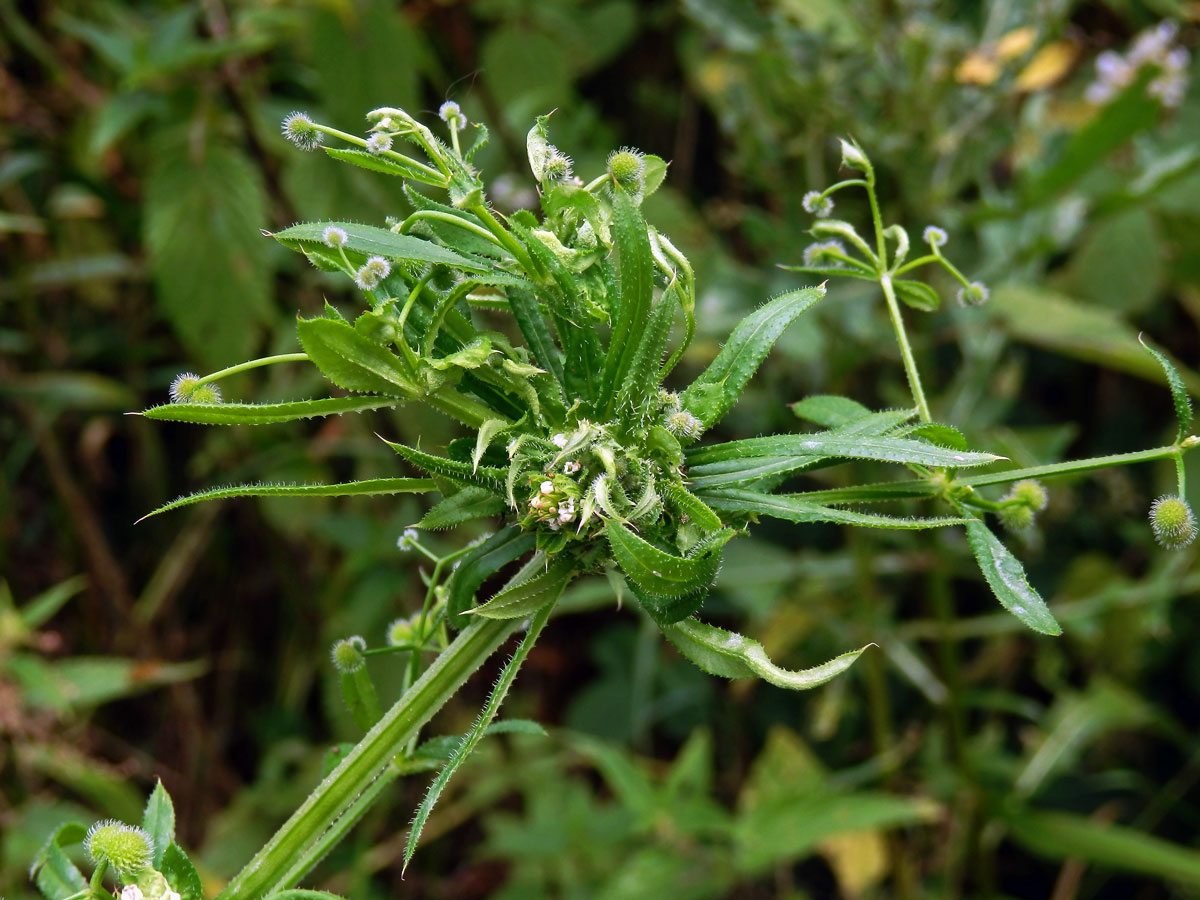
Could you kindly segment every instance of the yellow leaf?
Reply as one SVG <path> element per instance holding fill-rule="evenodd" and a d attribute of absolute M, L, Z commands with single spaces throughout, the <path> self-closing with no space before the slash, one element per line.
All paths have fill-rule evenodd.
<path fill-rule="evenodd" d="M 1016 80 L 1015 87 L 1019 92 L 1029 92 L 1043 89 L 1057 82 L 1068 73 L 1075 61 L 1078 52 L 1075 45 L 1066 41 L 1058 41 L 1049 44 L 1040 49 L 1026 67 L 1021 71 Z"/>
<path fill-rule="evenodd" d="M 882 832 L 874 830 L 862 830 L 833 835 L 820 843 L 820 851 L 835 874 L 842 896 L 851 899 L 859 897 L 882 880 L 888 870 L 887 849 Z"/>
<path fill-rule="evenodd" d="M 1000 69 L 996 62 L 987 54 L 979 49 L 968 54 L 957 67 L 955 71 L 955 77 L 958 82 L 964 84 L 973 84 L 985 86 L 994 83 L 999 76 Z"/>
<path fill-rule="evenodd" d="M 1008 32 L 996 42 L 994 53 L 995 58 L 1003 63 L 1023 55 L 1033 47 L 1037 33 L 1033 26 L 1024 26 Z"/>

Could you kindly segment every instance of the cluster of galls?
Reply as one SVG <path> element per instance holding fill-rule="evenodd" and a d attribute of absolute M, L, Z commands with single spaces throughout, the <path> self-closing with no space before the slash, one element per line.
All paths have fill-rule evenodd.
<path fill-rule="evenodd" d="M 1032 527 L 1037 514 L 1047 506 L 1048 498 L 1045 488 L 1036 480 L 1026 479 L 1015 482 L 1006 496 L 1000 501 L 1001 505 L 997 513 L 1002 524 L 1011 531 L 1023 531 Z"/>

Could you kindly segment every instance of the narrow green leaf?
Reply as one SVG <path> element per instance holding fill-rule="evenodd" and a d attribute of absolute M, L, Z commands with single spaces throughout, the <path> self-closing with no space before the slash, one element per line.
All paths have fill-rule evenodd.
<path fill-rule="evenodd" d="M 1200 852 L 1192 848 L 1179 845 L 1129 827 L 1107 823 L 1068 813 L 1030 810 L 1023 810 L 1005 817 L 1015 839 L 1032 852 L 1053 859 L 1082 859 L 1104 868 L 1116 868 L 1139 873 L 1157 882 L 1163 879 L 1200 888 Z"/>
<path fill-rule="evenodd" d="M 638 334 L 633 341 L 635 349 L 620 385 L 616 409 L 624 416 L 638 417 L 647 400 L 657 395 L 659 387 L 658 373 L 663 361 L 663 355 L 670 332 L 675 306 L 674 298 L 669 290 L 659 301 L 650 314 L 648 321 L 640 325 Z"/>
<path fill-rule="evenodd" d="M 470 486 L 463 489 L 439 502 L 417 523 L 416 527 L 426 530 L 438 530 L 450 528 L 475 519 L 502 514 L 508 508 L 505 500 L 486 488 Z"/>
<path fill-rule="evenodd" d="M 356 670 L 338 673 L 340 690 L 343 701 L 354 722 L 364 733 L 370 730 L 382 716 L 382 712 L 375 687 L 366 666 L 364 665 Z"/>
<path fill-rule="evenodd" d="M 689 618 L 662 627 L 663 633 L 680 652 L 703 670 L 711 674 L 728 678 L 759 677 L 778 687 L 799 690 L 815 687 L 830 680 L 850 667 L 867 648 L 875 645 L 869 644 L 858 650 L 845 653 L 822 665 L 804 670 L 786 670 L 775 665 L 767 656 L 761 644 L 742 635 L 705 624 L 694 618 Z"/>
<path fill-rule="evenodd" d="M 870 415 L 871 411 L 865 406 L 850 398 L 834 395 L 813 395 L 791 404 L 791 409 L 798 418 L 804 419 L 826 428 L 837 428 Z"/>
<path fill-rule="evenodd" d="M 1047 635 L 1060 635 L 1062 630 L 1041 597 L 1029 584 L 1023 566 L 982 521 L 971 521 L 966 524 L 968 543 L 977 560 L 984 577 L 1003 606 L 1031 629 Z"/>
<path fill-rule="evenodd" d="M 345 900 L 342 896 L 330 892 L 307 889 L 290 889 L 268 894 L 264 900 Z"/>
<path fill-rule="evenodd" d="M 414 817 L 405 851 L 404 868 L 406 868 L 416 849 L 422 830 L 437 800 L 454 773 L 466 760 L 482 738 L 498 712 L 518 672 L 548 620 L 554 604 L 547 603 L 533 616 L 526 634 L 512 657 L 503 669 L 488 700 L 471 730 L 466 734 L 449 761 L 434 781 Z"/>
<path fill-rule="evenodd" d="M 479 428 L 475 448 L 472 454 L 472 464 L 477 469 L 481 458 L 494 437 L 513 425 L 506 419 L 495 418 L 485 421 Z"/>
<path fill-rule="evenodd" d="M 161 780 L 157 780 L 156 785 L 149 796 L 143 816 L 142 827 L 152 838 L 154 849 L 152 857 L 153 868 L 160 868 L 165 851 L 174 840 L 175 814 L 170 796 L 162 784 Z"/>
<path fill-rule="evenodd" d="M 47 900 L 63 900 L 85 889 L 88 885 L 82 874 L 61 848 L 83 842 L 87 829 L 76 823 L 68 823 L 58 827 L 39 851 L 30 870 L 30 877 Z"/>
<path fill-rule="evenodd" d="M 162 853 L 161 865 L 157 866 L 167 880 L 173 890 L 180 895 L 181 900 L 203 900 L 204 896 L 200 876 L 184 851 L 176 843 L 171 842 Z"/>
<path fill-rule="evenodd" d="M 814 502 L 801 495 L 771 495 L 749 490 L 726 489 L 706 495 L 708 502 L 717 509 L 744 514 L 753 513 L 800 523 L 824 522 L 867 527 L 914 530 L 967 524 L 971 520 L 959 517 L 906 518 L 866 513 L 826 506 Z"/>
<path fill-rule="evenodd" d="M 814 457 L 835 457 L 954 468 L 986 465 L 1005 458 L 990 453 L 953 450 L 908 438 L 869 435 L 851 436 L 818 432 L 817 434 L 775 435 L 699 447 L 686 452 L 690 473 L 718 463 L 765 457 L 795 457 L 799 459 Z"/>
<path fill-rule="evenodd" d="M 386 444 L 411 464 L 431 473 L 486 487 L 504 495 L 507 471 L 486 466 L 474 466 L 467 462 L 437 456 L 397 443 L 384 440 Z"/>
<path fill-rule="evenodd" d="M 930 286 L 922 282 L 911 280 L 897 280 L 892 283 L 898 299 L 911 308 L 924 312 L 934 312 L 940 307 L 940 298 L 936 291 Z"/>
<path fill-rule="evenodd" d="M 897 436 L 911 436 L 941 446 L 960 451 L 967 451 L 968 443 L 963 433 L 954 427 L 934 422 L 925 422 L 914 425 L 902 427 L 896 431 Z"/>
<path fill-rule="evenodd" d="M 623 572 L 637 589 L 653 597 L 664 598 L 689 596 L 705 590 L 712 584 L 720 565 L 720 548 L 737 533 L 731 529 L 722 530 L 699 544 L 691 556 L 681 557 L 657 548 L 618 522 L 610 522 L 605 529 L 614 557 Z"/>
<path fill-rule="evenodd" d="M 543 737 L 548 736 L 548 732 L 544 726 L 533 720 L 517 718 L 497 721 L 488 727 L 485 733 L 488 736 L 499 734 L 522 734 Z"/>
<path fill-rule="evenodd" d="M 379 394 L 414 397 L 423 395 L 412 379 L 412 375 L 400 358 L 384 347 L 361 335 L 349 324 L 325 318 L 298 319 L 297 332 L 301 345 L 311 360 L 331 382 L 347 390 Z"/>
<path fill-rule="evenodd" d="M 941 489 L 936 485 L 928 481 L 908 481 L 888 482 L 850 486 L 846 487 L 802 492 L 787 495 L 803 501 L 823 505 L 872 502 L 879 502 L 926 498 L 937 496 Z M 726 489 L 716 488 L 715 493 L 724 493 Z"/>
<path fill-rule="evenodd" d="M 272 235 L 279 242 L 293 249 L 301 249 L 307 244 L 323 245 L 325 229 L 332 226 L 343 230 L 347 235 L 346 248 L 363 254 L 384 256 L 389 259 L 441 264 L 468 271 L 485 271 L 490 267 L 482 261 L 474 260 L 434 243 L 409 235 L 401 235 L 384 228 L 348 222 L 331 222 L 327 221 L 295 225 Z"/>
<path fill-rule="evenodd" d="M 684 514 L 699 527 L 706 531 L 716 531 L 723 527 L 723 523 L 719 516 L 697 497 L 685 489 L 675 484 L 667 484 L 664 489 L 665 496 L 680 512 Z"/>
<path fill-rule="evenodd" d="M 632 363 L 638 344 L 637 337 L 648 318 L 651 307 L 653 287 L 653 266 L 646 223 L 631 199 L 622 191 L 615 191 L 613 198 L 613 234 L 619 267 L 618 294 L 612 298 L 612 332 L 609 343 L 603 382 L 607 396 L 615 395 Z"/>
<path fill-rule="evenodd" d="M 362 396 L 343 397 L 264 404 L 244 403 L 199 404 L 181 403 L 164 404 L 144 410 L 140 415 L 156 420 L 210 425 L 271 424 L 397 406 L 396 397 Z"/>
<path fill-rule="evenodd" d="M 1161 366 L 1171 392 L 1178 423 L 1177 443 L 1188 436 L 1188 430 L 1192 420 L 1193 413 L 1190 397 L 1184 384 L 1176 368 L 1164 354 L 1149 345 L 1139 333 L 1138 339 L 1141 344 L 1158 362 Z"/>
<path fill-rule="evenodd" d="M 479 588 L 485 580 L 506 565 L 534 549 L 536 539 L 534 534 L 524 532 L 516 525 L 509 525 L 499 531 L 481 544 L 469 550 L 462 556 L 447 585 L 447 620 L 457 628 L 460 623 L 459 615 L 469 609 Z"/>
<path fill-rule="evenodd" d="M 412 169 L 388 158 L 360 150 L 342 148 L 322 147 L 325 153 L 332 158 L 375 172 L 406 178 L 412 174 Z"/>
<path fill-rule="evenodd" d="M 706 428 L 718 422 L 732 407 L 767 354 L 786 328 L 825 294 L 824 287 L 812 287 L 786 293 L 771 300 L 739 323 L 714 361 L 680 397 L 683 407 L 698 417 Z"/>
<path fill-rule="evenodd" d="M 38 629 L 48 621 L 73 597 L 88 587 L 88 577 L 83 575 L 76 575 L 55 584 L 25 603 L 18 611 L 19 621 L 24 629 L 33 630 Z M 7 586 L 0 580 L 0 593 L 7 594 Z M 0 616 L 7 611 L 0 604 Z"/>
<path fill-rule="evenodd" d="M 555 343 L 548 324 L 536 297 L 531 291 L 520 289 L 513 289 L 508 292 L 510 308 L 537 365 L 553 374 L 561 386 L 564 381 L 562 354 Z"/>
<path fill-rule="evenodd" d="M 142 517 L 138 522 L 167 511 L 203 501 L 244 497 L 301 496 L 343 496 L 409 493 L 421 493 L 436 490 L 436 485 L 431 479 L 413 478 L 381 478 L 333 484 L 256 484 L 236 485 L 207 489 L 179 498 L 161 506 Z"/>
<path fill-rule="evenodd" d="M 547 564 L 547 558 L 540 553 L 530 560 L 506 587 L 480 606 L 466 610 L 467 613 L 495 619 L 509 619 L 527 616 L 556 601 L 570 581 L 579 573 L 573 560 L 558 556 L 553 563 Z"/>

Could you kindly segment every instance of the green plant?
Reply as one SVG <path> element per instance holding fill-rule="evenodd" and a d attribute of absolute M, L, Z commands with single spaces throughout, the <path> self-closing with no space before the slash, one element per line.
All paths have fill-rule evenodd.
<path fill-rule="evenodd" d="M 182 375 L 173 386 L 171 403 L 144 411 L 153 420 L 248 426 L 425 402 L 469 430 L 438 454 L 387 440 L 388 447 L 428 476 L 379 478 L 339 484 L 258 484 L 208 489 L 166 504 L 150 515 L 205 500 L 232 497 L 442 494 L 416 527 L 441 530 L 481 518 L 502 518 L 498 532 L 441 557 L 407 531 L 400 546 L 426 554 L 434 564 L 421 611 L 389 628 L 387 645 L 371 648 L 357 635 L 335 644 L 332 656 L 348 708 L 366 733 L 219 896 L 228 898 L 328 896 L 294 888 L 397 776 L 443 764 L 416 816 L 404 856 L 410 860 L 425 822 L 449 778 L 490 730 L 538 731 L 526 721 L 494 722 L 508 690 L 568 584 L 583 576 L 603 573 L 628 592 L 680 652 L 710 674 L 803 689 L 824 683 L 855 663 L 865 646 L 810 669 L 790 672 L 775 665 L 758 642 L 694 618 L 720 567 L 722 548 L 760 517 L 897 529 L 965 527 L 969 547 L 999 602 L 1030 628 L 1048 635 L 1062 630 L 1015 558 L 983 520 L 991 512 L 1011 527 L 1026 527 L 1047 496 L 1035 479 L 1162 458 L 1177 462 L 1179 497 L 1156 505 L 1155 522 L 1177 545 L 1195 525 L 1183 512 L 1183 454 L 1200 441 L 1188 435 L 1190 401 L 1170 362 L 1156 351 L 1174 397 L 1180 425 L 1175 443 L 1152 450 L 964 477 L 958 471 L 997 463 L 1002 456 L 970 450 L 959 431 L 933 420 L 899 305 L 932 312 L 940 303 L 934 289 L 902 275 L 937 262 L 962 283 L 962 300 L 982 303 L 987 289 L 966 279 L 940 252 L 947 235 L 935 227 L 924 232 L 930 252 L 909 262 L 908 232 L 882 220 L 873 165 L 858 144 L 842 142 L 843 165 L 860 174 L 804 198 L 818 219 L 803 270 L 879 283 L 911 390 L 913 407 L 874 413 L 847 397 L 811 396 L 795 412 L 824 430 L 705 444 L 699 440 L 727 414 L 784 330 L 824 296 L 824 286 L 795 289 L 766 302 L 737 325 L 712 363 L 679 392 L 664 388 L 695 332 L 696 289 L 691 265 L 670 239 L 645 221 L 639 206 L 667 176 L 665 161 L 624 147 L 609 157 L 607 170 L 586 184 L 572 174 L 572 160 L 550 143 L 545 116 L 528 132 L 527 151 L 544 215 L 521 210 L 503 218 L 490 207 L 472 159 L 488 135 L 480 125 L 466 147 L 468 124 L 455 103 L 441 107 L 448 143 L 400 108 L 376 109 L 368 137 L 344 133 L 296 112 L 285 118 L 282 132 L 302 149 L 315 150 L 333 136 L 350 148 L 322 148 L 334 159 L 404 180 L 414 213 L 383 228 L 340 221 L 299 224 L 272 235 L 322 270 L 352 278 L 369 306 L 351 320 L 334 307 L 296 324 L 301 351 L 254 360 L 201 377 Z M 170 801 L 160 786 L 151 797 L 143 829 L 154 840 L 150 859 L 115 866 L 129 895 L 199 897 L 196 871 L 174 842 Z M 348 396 L 261 404 L 221 402 L 216 381 L 256 367 L 309 361 Z M 523 627 L 524 634 L 472 729 L 460 740 L 417 740 L 426 722 L 493 652 Z M 63 826 L 34 864 L 38 886 L 53 900 L 102 896 L 107 857 L 100 853 L 90 885 L 61 849 L 84 838 L 81 826 Z M 913 478 L 798 493 L 776 492 L 793 475 L 851 461 L 905 466 Z M 401 654 L 406 678 L 400 698 L 384 713 L 365 662 L 383 654 Z M 849 222 L 828 219 L 832 194 L 861 187 L 869 200 L 873 240 L 864 239 Z M 883 500 L 943 503 L 948 514 L 918 517 L 882 515 L 849 507 Z M 1011 493 L 991 500 L 978 488 L 1011 483 Z M 490 577 L 508 576 L 485 601 L 476 600 Z M 413 144 L 423 159 L 395 150 L 397 140 Z M 422 191 L 445 191 L 449 204 Z M 502 320 L 515 330 L 485 327 Z"/>

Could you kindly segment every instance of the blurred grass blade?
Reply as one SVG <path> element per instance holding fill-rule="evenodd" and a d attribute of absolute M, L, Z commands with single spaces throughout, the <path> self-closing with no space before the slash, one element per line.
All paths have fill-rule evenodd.
<path fill-rule="evenodd" d="M 1181 846 L 1128 827 L 1104 823 L 1071 813 L 1034 811 L 1030 810 L 1008 815 L 1007 822 L 1015 839 L 1032 852 L 1055 859 L 1081 858 L 1101 867 L 1122 869 L 1142 874 L 1156 880 L 1165 879 L 1195 888 L 1200 887 L 1200 851 Z"/>
<path fill-rule="evenodd" d="M 421 493 L 437 490 L 434 480 L 419 478 L 380 478 L 332 484 L 256 484 L 234 485 L 203 490 L 174 500 L 146 514 L 138 522 L 167 511 L 203 501 L 245 497 L 303 496 L 342 496 L 408 493 Z"/>

